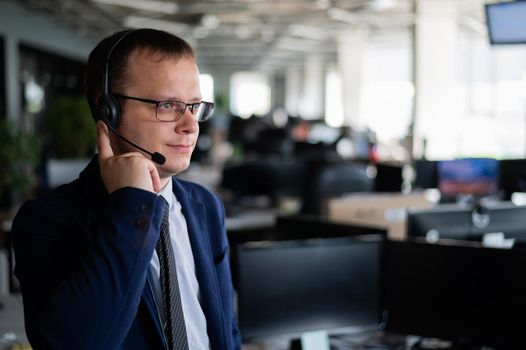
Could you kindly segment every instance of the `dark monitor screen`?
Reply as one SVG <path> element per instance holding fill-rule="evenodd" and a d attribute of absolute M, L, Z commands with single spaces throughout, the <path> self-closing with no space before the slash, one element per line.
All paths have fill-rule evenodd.
<path fill-rule="evenodd" d="M 485 4 L 486 16 L 489 36 L 491 44 L 522 44 L 526 43 L 526 1 L 514 1 L 512 2 L 506 2 L 490 4 Z"/>
<path fill-rule="evenodd" d="M 472 210 L 458 205 L 448 204 L 443 204 L 430 209 L 412 209 L 407 212 L 407 237 L 428 237 L 434 234 L 434 237 L 445 239 L 470 239 L 470 222 Z"/>
<path fill-rule="evenodd" d="M 391 332 L 454 340 L 464 339 L 475 344 L 500 345 L 507 349 L 520 344 L 524 345 L 523 332 L 524 318 L 526 314 L 526 255 L 526 251 L 486 248 L 470 246 L 431 244 L 415 242 L 398 242 L 392 241 L 387 243 L 384 256 L 383 305 L 386 329 Z"/>
<path fill-rule="evenodd" d="M 461 195 L 471 195 L 480 197 L 497 194 L 498 184 L 498 162 L 496 159 L 482 158 L 468 158 L 463 159 L 440 161 L 438 164 L 438 188 L 443 198 L 455 198 Z"/>
<path fill-rule="evenodd" d="M 277 215 L 275 223 L 275 235 L 271 238 L 274 240 L 287 240 L 304 239 L 321 238 L 344 237 L 371 235 L 387 235 L 387 230 L 383 229 L 364 226 L 342 222 L 338 222 L 319 215 L 299 214 L 289 214 L 287 215 Z"/>
<path fill-rule="evenodd" d="M 515 205 L 510 202 L 499 202 L 484 206 L 477 206 L 473 207 L 448 204 L 439 205 L 430 209 L 421 209 L 409 210 L 407 214 L 407 237 L 427 237 L 481 241 L 484 234 L 502 232 L 506 238 L 514 238 L 516 242 L 526 243 L 526 206 L 522 205 Z"/>
<path fill-rule="evenodd" d="M 403 176 L 403 167 L 399 165 L 381 164 L 376 164 L 376 175 L 374 179 L 374 192 L 402 192 Z"/>
<path fill-rule="evenodd" d="M 511 159 L 507 160 L 499 160 L 499 186 L 501 198 L 505 200 L 510 200 L 513 193 L 518 192 L 526 192 L 526 159 Z"/>
<path fill-rule="evenodd" d="M 409 210 L 407 214 L 407 237 L 428 237 L 432 234 L 434 238 L 447 239 L 456 239 L 481 241 L 484 234 L 502 232 L 506 238 L 513 238 L 518 242 L 526 243 L 526 206 L 519 206 L 515 205 L 510 202 L 499 202 L 484 206 L 463 206 L 446 204 L 437 206 L 430 209 L 421 209 Z"/>
<path fill-rule="evenodd" d="M 242 336 L 245 340 L 258 339 L 281 335 L 296 335 L 305 332 L 323 329 L 327 330 L 351 327 L 369 327 L 378 325 L 380 315 L 379 304 L 379 294 L 380 274 L 379 265 L 381 237 L 367 239 L 339 238 L 250 243 L 237 246 L 237 282 L 239 323 Z"/>
<path fill-rule="evenodd" d="M 416 160 L 414 165 L 415 175 L 414 188 L 421 189 L 438 188 L 438 161 L 425 160 L 423 159 L 421 160 Z"/>

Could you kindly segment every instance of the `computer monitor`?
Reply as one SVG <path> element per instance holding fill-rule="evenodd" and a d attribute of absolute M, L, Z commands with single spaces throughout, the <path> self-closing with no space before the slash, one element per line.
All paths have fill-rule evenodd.
<path fill-rule="evenodd" d="M 403 167 L 400 165 L 380 164 L 376 164 L 376 175 L 374 179 L 374 191 L 377 192 L 398 192 L 398 193 L 402 191 L 403 177 Z"/>
<path fill-rule="evenodd" d="M 496 159 L 484 158 L 467 158 L 463 159 L 439 161 L 438 166 L 438 187 L 442 197 L 447 200 L 453 200 L 463 195 L 471 195 L 475 197 L 483 197 L 497 194 L 498 184 L 498 162 Z"/>
<path fill-rule="evenodd" d="M 427 237 L 431 239 L 439 238 L 446 239 L 462 239 L 466 240 L 472 238 L 470 234 L 470 220 L 471 210 L 467 208 L 452 204 L 442 204 L 432 208 L 420 209 L 410 209 L 407 213 L 406 229 L 407 237 Z"/>
<path fill-rule="evenodd" d="M 507 160 L 499 160 L 499 186 L 500 198 L 504 200 L 510 200 L 513 193 L 518 192 L 526 192 L 526 159 L 511 159 Z"/>
<path fill-rule="evenodd" d="M 513 1 L 511 2 L 503 2 L 485 5 L 487 23 L 490 42 L 492 44 L 526 44 L 526 27 L 524 24 L 526 21 L 526 1 Z"/>
<path fill-rule="evenodd" d="M 320 330 L 331 330 L 352 327 L 376 328 L 380 319 L 379 299 L 380 269 L 379 265 L 381 237 L 364 236 L 366 238 L 336 238 L 266 242 L 253 242 L 237 246 L 236 253 L 237 257 L 236 262 L 239 324 L 243 339 L 247 341 L 283 336 L 296 337 L 305 332 Z"/>
<path fill-rule="evenodd" d="M 300 214 L 290 214 L 286 215 L 277 215 L 275 223 L 275 235 L 272 240 L 283 240 L 306 239 L 321 238 L 344 237 L 372 235 L 387 235 L 387 230 L 358 224 L 347 223 L 342 220 L 336 220 L 318 215 Z"/>
<path fill-rule="evenodd" d="M 438 188 L 438 161 L 434 161 L 422 159 L 420 160 L 416 160 L 414 164 L 415 176 L 415 180 L 412 188 L 419 189 L 423 189 Z"/>
<path fill-rule="evenodd" d="M 432 244 L 404 241 L 391 241 L 387 243 L 384 256 L 383 293 L 384 327 L 388 332 L 416 335 L 465 342 L 463 348 L 469 348 L 466 344 L 494 346 L 498 349 L 510 349 L 524 343 L 523 326 L 526 313 L 526 251 L 489 248 L 483 248 L 471 242 L 472 246 Z"/>
<path fill-rule="evenodd" d="M 514 238 L 516 242 L 526 243 L 526 206 L 517 206 L 510 202 L 497 202 L 487 205 L 463 206 L 451 204 L 442 204 L 429 209 L 417 209 L 409 210 L 407 214 L 407 237 L 425 237 L 429 239 L 453 239 L 482 241 L 484 234 L 502 232 L 506 238 Z"/>

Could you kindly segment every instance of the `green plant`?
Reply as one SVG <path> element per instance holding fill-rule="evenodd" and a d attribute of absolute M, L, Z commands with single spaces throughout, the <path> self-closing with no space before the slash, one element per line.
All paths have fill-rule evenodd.
<path fill-rule="evenodd" d="M 26 194 L 35 181 L 33 168 L 38 163 L 41 147 L 41 140 L 35 133 L 26 131 L 12 123 L 0 118 L 0 193 L 3 188 L 7 187 L 22 194 Z"/>
<path fill-rule="evenodd" d="M 96 128 L 87 103 L 83 97 L 63 96 L 56 99 L 47 113 L 47 120 L 51 147 L 54 157 L 59 158 L 83 158 L 89 156 L 93 152 L 96 141 Z"/>

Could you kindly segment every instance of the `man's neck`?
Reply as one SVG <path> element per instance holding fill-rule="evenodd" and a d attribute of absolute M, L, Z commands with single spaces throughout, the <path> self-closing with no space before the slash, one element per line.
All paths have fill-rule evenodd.
<path fill-rule="evenodd" d="M 161 190 L 166 187 L 169 182 L 170 180 L 171 182 L 171 177 L 168 177 L 164 178 L 160 178 Z"/>

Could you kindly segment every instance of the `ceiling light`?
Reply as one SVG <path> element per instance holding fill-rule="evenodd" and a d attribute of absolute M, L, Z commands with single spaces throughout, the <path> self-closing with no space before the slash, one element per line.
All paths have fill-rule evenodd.
<path fill-rule="evenodd" d="M 153 0 L 147 0 L 149 1 L 141 0 L 92 0 L 92 1 L 104 4 L 120 6 L 124 7 L 153 12 L 157 12 L 165 14 L 174 14 L 178 12 L 179 8 L 178 4 L 174 2 L 170 2 Z"/>
<path fill-rule="evenodd" d="M 380 11 L 388 10 L 389 9 L 395 6 L 395 1 L 393 0 L 373 0 L 368 3 L 368 7 L 373 10 Z"/>
<path fill-rule="evenodd" d="M 216 16 L 212 14 L 206 14 L 201 18 L 201 22 L 203 26 L 207 29 L 212 30 L 218 28 L 220 24 L 220 21 L 217 16 Z"/>

